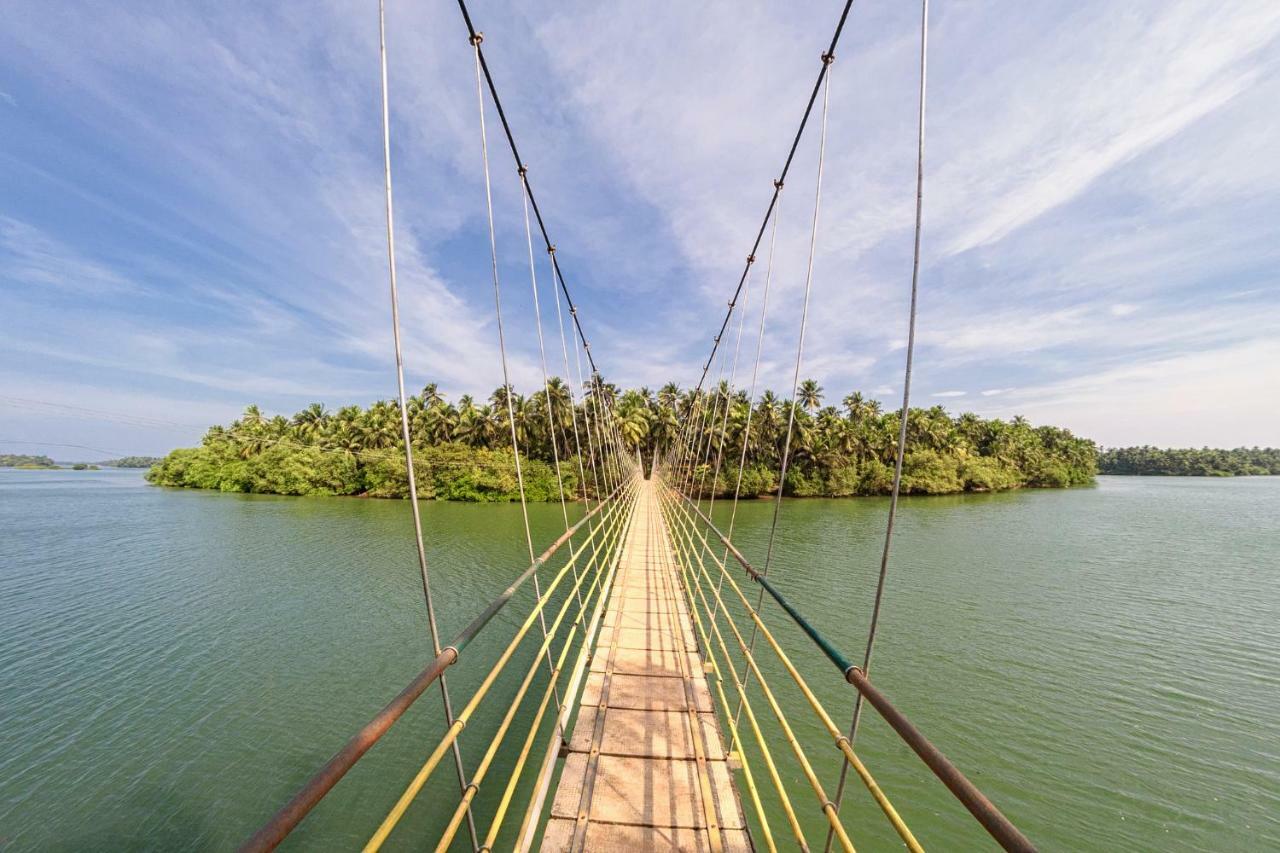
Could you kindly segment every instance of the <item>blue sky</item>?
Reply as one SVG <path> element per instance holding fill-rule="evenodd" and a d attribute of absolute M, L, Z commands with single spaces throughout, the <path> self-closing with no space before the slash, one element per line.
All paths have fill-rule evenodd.
<path fill-rule="evenodd" d="M 394 394 L 384 249 L 376 3 L 44 4 L 19 0 L 0 29 L 0 442 L 0 452 L 48 452 L 60 459 L 102 458 L 96 450 L 151 454 L 196 441 L 207 424 L 232 419 L 249 401 L 288 414 L 317 399 L 332 407 Z M 917 403 L 1064 425 L 1107 444 L 1280 445 L 1280 6 L 1274 2 L 1050 2 L 1007 6 L 953 0 L 933 4 Z M 835 3 L 474 4 L 473 13 L 600 368 L 621 385 L 694 383 L 757 226 L 839 9 Z M 829 137 L 805 373 L 821 380 L 833 402 L 857 387 L 892 405 L 900 389 L 911 254 L 918 12 L 907 3 L 856 2 L 833 72 Z M 453 2 L 389 2 L 388 23 L 399 260 L 409 382 L 486 395 L 499 382 L 471 51 Z M 816 133 L 808 135 L 784 197 L 762 379 L 780 392 L 789 384 L 812 209 Z M 539 381 L 518 179 L 495 139 L 495 204 L 513 378 L 526 391 Z"/>

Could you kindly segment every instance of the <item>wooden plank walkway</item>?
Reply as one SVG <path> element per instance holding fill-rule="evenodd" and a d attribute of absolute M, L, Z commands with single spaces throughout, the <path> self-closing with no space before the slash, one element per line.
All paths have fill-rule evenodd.
<path fill-rule="evenodd" d="M 596 647 L 542 845 L 543 851 L 610 850 L 748 851 L 752 849 L 688 613 L 681 591 L 674 555 L 652 482 L 643 482 Z"/>

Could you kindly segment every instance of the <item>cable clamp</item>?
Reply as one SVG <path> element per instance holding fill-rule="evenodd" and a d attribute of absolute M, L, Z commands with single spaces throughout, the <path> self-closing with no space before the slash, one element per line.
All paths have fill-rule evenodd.
<path fill-rule="evenodd" d="M 472 45 L 478 47 L 483 41 L 484 37 L 483 32 L 477 32 L 471 36 L 469 40 Z"/>
<path fill-rule="evenodd" d="M 822 54 L 821 59 L 824 65 L 829 65 L 833 62 L 835 57 L 833 53 L 826 52 Z"/>
<path fill-rule="evenodd" d="M 773 184 L 776 190 L 780 191 L 784 187 L 784 182 L 780 179 L 774 179 Z"/>
<path fill-rule="evenodd" d="M 852 749 L 850 741 L 847 735 L 842 734 L 835 739 L 835 746 L 840 747 L 842 743 L 849 746 Z"/>
<path fill-rule="evenodd" d="M 518 168 L 518 175 L 522 178 L 526 176 L 528 169 L 527 165 L 521 164 Z"/>
<path fill-rule="evenodd" d="M 556 246 L 553 244 L 549 244 L 547 250 L 549 254 L 554 255 L 556 251 Z"/>
<path fill-rule="evenodd" d="M 569 312 L 572 316 L 576 317 L 577 313 L 577 309 L 576 306 L 571 306 L 569 310 Z"/>
<path fill-rule="evenodd" d="M 754 254 L 747 255 L 747 264 L 753 264 L 756 259 Z"/>
<path fill-rule="evenodd" d="M 475 782 L 471 782 L 464 788 L 463 793 L 464 798 L 469 792 L 473 794 L 478 793 L 478 786 Z"/>

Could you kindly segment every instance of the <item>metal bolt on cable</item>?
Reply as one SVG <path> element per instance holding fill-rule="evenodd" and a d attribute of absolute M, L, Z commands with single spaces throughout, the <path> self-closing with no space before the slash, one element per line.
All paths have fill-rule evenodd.
<path fill-rule="evenodd" d="M 474 46 L 479 46 L 483 41 L 484 36 L 482 32 L 477 32 L 469 38 L 469 42 Z"/>

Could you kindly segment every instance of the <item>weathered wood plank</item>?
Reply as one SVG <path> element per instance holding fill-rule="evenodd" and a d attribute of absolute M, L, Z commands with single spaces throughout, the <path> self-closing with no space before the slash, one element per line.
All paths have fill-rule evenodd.
<path fill-rule="evenodd" d="M 625 849 L 688 851 L 749 851 L 751 847 L 687 609 L 680 590 L 675 558 L 651 484 L 644 482 L 601 629 L 542 844 L 542 851 Z"/>

